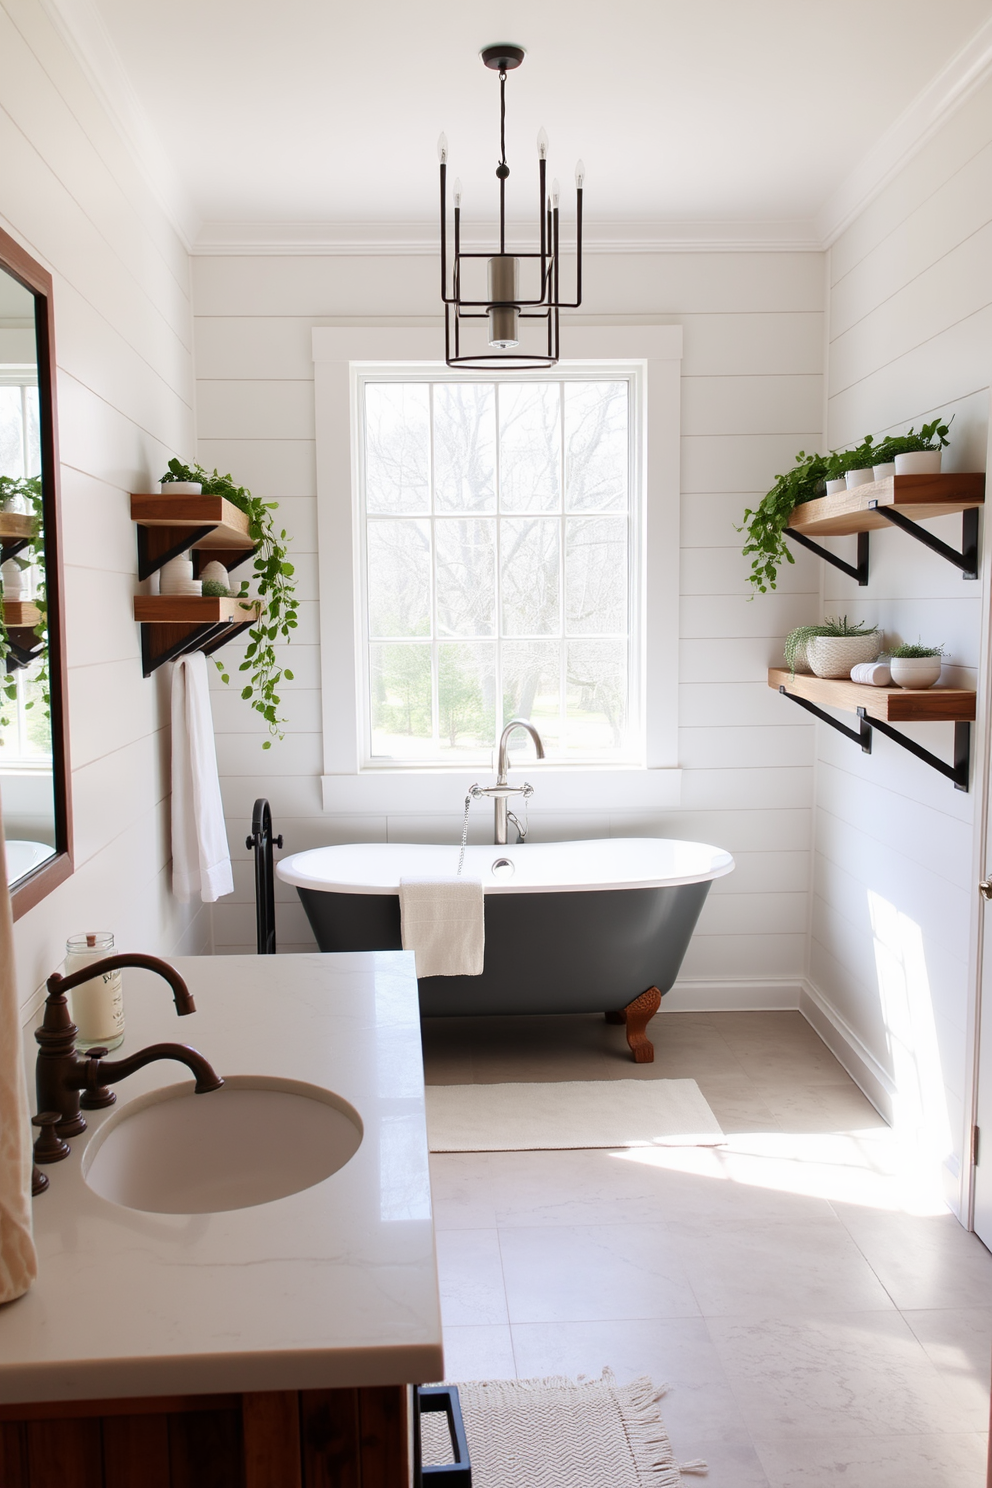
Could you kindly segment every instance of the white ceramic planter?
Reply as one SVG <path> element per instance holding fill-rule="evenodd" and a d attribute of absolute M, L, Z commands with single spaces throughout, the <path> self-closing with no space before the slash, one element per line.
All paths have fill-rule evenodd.
<path fill-rule="evenodd" d="M 873 468 L 869 467 L 858 469 L 847 472 L 845 476 L 845 484 L 847 489 L 853 489 L 862 485 L 871 483 L 874 478 Z"/>
<path fill-rule="evenodd" d="M 200 574 L 200 583 L 208 581 L 223 585 L 226 592 L 230 594 L 230 577 L 224 566 L 218 560 L 212 560 L 203 567 Z"/>
<path fill-rule="evenodd" d="M 925 689 L 935 684 L 940 678 L 943 659 L 939 656 L 920 658 L 892 658 L 889 663 L 892 680 L 898 686 L 911 689 Z"/>
<path fill-rule="evenodd" d="M 172 481 L 160 483 L 161 495 L 198 495 L 202 493 L 202 482 L 183 482 Z"/>
<path fill-rule="evenodd" d="M 895 475 L 912 475 L 935 474 L 940 473 L 942 451 L 938 449 L 900 454 L 895 457 Z"/>
<path fill-rule="evenodd" d="M 0 575 L 2 579 L 3 595 L 5 599 L 12 600 L 23 598 L 25 591 L 24 573 L 15 559 L 9 559 L 0 566 Z"/>
<path fill-rule="evenodd" d="M 895 461 L 884 463 L 873 467 L 873 477 L 876 482 L 893 476 L 897 473 Z"/>
<path fill-rule="evenodd" d="M 847 483 L 845 478 L 838 478 L 840 479 L 826 481 L 826 491 L 827 495 L 833 495 L 843 491 L 847 488 Z"/>
<path fill-rule="evenodd" d="M 881 631 L 869 634 L 839 637 L 813 636 L 807 643 L 806 651 L 810 667 L 815 675 L 822 678 L 849 677 L 853 666 L 859 663 L 875 660 L 883 644 Z"/>

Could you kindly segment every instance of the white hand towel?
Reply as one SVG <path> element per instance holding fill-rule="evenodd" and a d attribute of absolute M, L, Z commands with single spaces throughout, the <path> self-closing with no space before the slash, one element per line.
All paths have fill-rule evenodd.
<path fill-rule="evenodd" d="M 432 976 L 481 975 L 484 964 L 484 898 L 481 879 L 454 877 L 441 878 L 412 877 L 399 879 L 402 947 L 415 951 L 417 978 Z"/>
<path fill-rule="evenodd" d="M 851 679 L 857 683 L 878 686 L 889 686 L 891 682 L 890 668 L 886 662 L 857 663 L 851 670 Z"/>
<path fill-rule="evenodd" d="M 182 657 L 173 665 L 172 688 L 172 823 L 173 891 L 179 902 L 188 903 L 196 893 L 207 904 L 234 890 L 218 773 L 205 656 L 199 652 Z"/>
<path fill-rule="evenodd" d="M 32 1236 L 31 1187 L 32 1174 L 31 1127 L 23 1059 L 21 1018 L 19 1014 L 13 946 L 12 920 L 4 857 L 2 827 L 0 823 L 0 1303 L 8 1302 L 24 1294 L 38 1274 L 37 1257 Z"/>

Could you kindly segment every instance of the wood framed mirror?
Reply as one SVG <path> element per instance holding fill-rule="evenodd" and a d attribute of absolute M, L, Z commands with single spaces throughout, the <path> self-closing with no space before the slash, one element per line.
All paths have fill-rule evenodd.
<path fill-rule="evenodd" d="M 15 241 L 0 229 L 0 577 L 3 625 L 0 631 L 0 786 L 8 880 L 15 920 L 73 872 L 70 762 L 68 739 L 52 276 Z"/>

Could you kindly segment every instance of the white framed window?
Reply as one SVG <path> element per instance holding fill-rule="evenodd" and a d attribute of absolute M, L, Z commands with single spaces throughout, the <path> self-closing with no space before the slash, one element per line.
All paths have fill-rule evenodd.
<path fill-rule="evenodd" d="M 363 768 L 490 764 L 504 723 L 525 716 L 539 728 L 549 762 L 573 764 L 644 764 L 644 740 L 641 722 L 642 554 L 639 442 L 641 380 L 639 368 L 614 365 L 504 378 L 400 369 L 359 372 L 354 403 L 357 421 L 360 622 L 362 639 L 359 663 Z"/>
<path fill-rule="evenodd" d="M 680 326 L 569 326 L 568 358 L 549 371 L 498 378 L 491 372 L 456 376 L 444 365 L 438 330 L 351 326 L 314 328 L 324 808 L 330 811 L 447 810 L 463 787 L 487 773 L 504 716 L 529 712 L 550 746 L 532 808 L 658 809 L 678 804 L 678 621 Z M 588 508 L 568 469 L 569 400 L 584 397 L 624 414 L 625 476 L 614 510 L 591 495 Z M 521 424 L 547 415 L 543 439 L 549 452 L 546 509 L 534 509 L 533 446 L 526 495 L 515 489 L 500 406 L 518 398 Z M 468 399 L 477 431 L 488 428 L 494 449 L 468 477 L 437 444 L 437 403 Z M 528 583 L 547 580 L 545 597 L 512 592 L 520 571 L 506 565 L 502 528 L 527 543 L 547 537 L 547 563 L 530 564 Z M 482 551 L 491 586 L 481 597 L 452 580 L 452 533 Z M 599 531 L 599 553 L 583 576 L 575 538 L 611 518 Z M 584 677 L 578 664 L 585 641 L 600 642 L 601 673 Z M 582 634 L 584 605 L 612 563 L 624 583 L 603 584 Z M 396 678 L 406 666 L 411 717 L 401 720 Z M 384 424 L 391 446 L 392 474 L 382 466 Z M 611 667 L 615 685 L 610 707 L 601 689 Z M 443 681 L 454 673 L 459 682 L 446 700 Z M 405 648 L 385 659 L 380 648 Z"/>

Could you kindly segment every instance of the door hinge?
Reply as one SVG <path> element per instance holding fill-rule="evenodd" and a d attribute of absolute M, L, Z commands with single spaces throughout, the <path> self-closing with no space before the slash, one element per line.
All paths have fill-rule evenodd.
<path fill-rule="evenodd" d="M 971 1136 L 971 1166 L 978 1166 L 980 1159 L 980 1129 L 978 1125 L 973 1125 Z"/>

